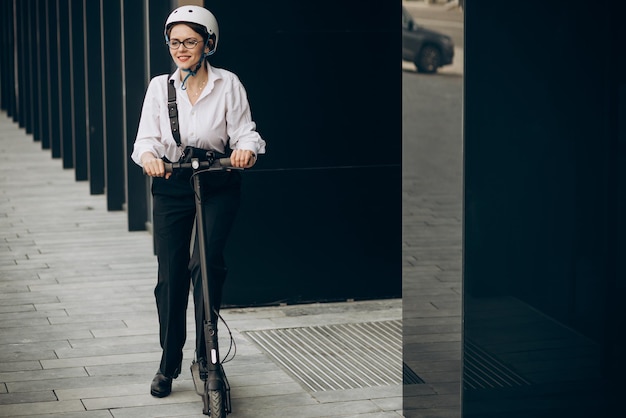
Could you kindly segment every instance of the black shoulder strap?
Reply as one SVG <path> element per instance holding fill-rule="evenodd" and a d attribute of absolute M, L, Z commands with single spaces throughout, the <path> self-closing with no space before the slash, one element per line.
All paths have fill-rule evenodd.
<path fill-rule="evenodd" d="M 173 137 L 176 142 L 177 146 L 181 146 L 180 132 L 179 131 L 178 115 L 176 99 L 176 92 L 173 79 L 168 79 L 168 109 L 171 129 Z"/>

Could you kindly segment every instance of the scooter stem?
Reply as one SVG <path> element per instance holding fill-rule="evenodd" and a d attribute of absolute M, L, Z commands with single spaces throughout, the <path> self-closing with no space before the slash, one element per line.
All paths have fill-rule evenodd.
<path fill-rule="evenodd" d="M 200 180 L 199 175 L 193 175 L 193 183 L 196 207 L 196 229 L 198 236 L 198 240 L 200 259 L 202 286 L 204 313 L 204 325 L 205 343 L 207 360 L 207 367 L 209 371 L 216 370 L 216 365 L 218 365 L 220 360 L 217 339 L 217 325 L 211 322 L 211 313 L 213 310 L 210 297 L 210 290 L 208 280 L 208 267 L 206 257 L 206 250 L 205 245 L 206 241 L 201 196 Z M 199 166 L 193 163 L 200 161 L 194 158 L 192 160 L 193 167 Z"/>

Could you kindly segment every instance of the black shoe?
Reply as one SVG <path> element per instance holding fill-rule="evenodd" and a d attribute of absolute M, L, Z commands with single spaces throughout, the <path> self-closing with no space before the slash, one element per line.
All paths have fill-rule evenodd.
<path fill-rule="evenodd" d="M 168 396 L 171 392 L 172 386 L 172 378 L 166 376 L 161 373 L 157 373 L 154 378 L 151 384 L 151 389 L 150 391 L 151 395 L 156 397 L 161 398 Z"/>

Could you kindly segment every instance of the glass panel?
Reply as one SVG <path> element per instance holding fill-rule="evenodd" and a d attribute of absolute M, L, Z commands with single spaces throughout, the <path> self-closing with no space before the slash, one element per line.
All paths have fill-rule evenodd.
<path fill-rule="evenodd" d="M 427 410 L 429 417 L 460 417 L 461 358 L 462 166 L 463 155 L 462 148 L 463 34 L 463 13 L 456 1 L 403 1 L 402 32 L 402 61 L 403 83 L 402 91 L 403 119 L 403 344 L 404 417 L 422 417 Z"/>

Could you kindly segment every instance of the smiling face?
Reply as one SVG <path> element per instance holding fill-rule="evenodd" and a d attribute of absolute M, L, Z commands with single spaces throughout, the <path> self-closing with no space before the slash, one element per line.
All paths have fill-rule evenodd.
<path fill-rule="evenodd" d="M 183 69 L 189 69 L 194 67 L 199 61 L 201 59 L 204 42 L 202 35 L 196 32 L 185 24 L 177 24 L 170 29 L 169 38 L 171 40 L 176 40 L 182 43 L 177 49 L 170 49 L 171 56 L 178 68 Z M 199 42 L 192 48 L 188 48 L 183 45 L 182 42 L 188 39 L 193 39 Z M 206 47 L 204 52 L 209 53 L 209 47 Z"/>

